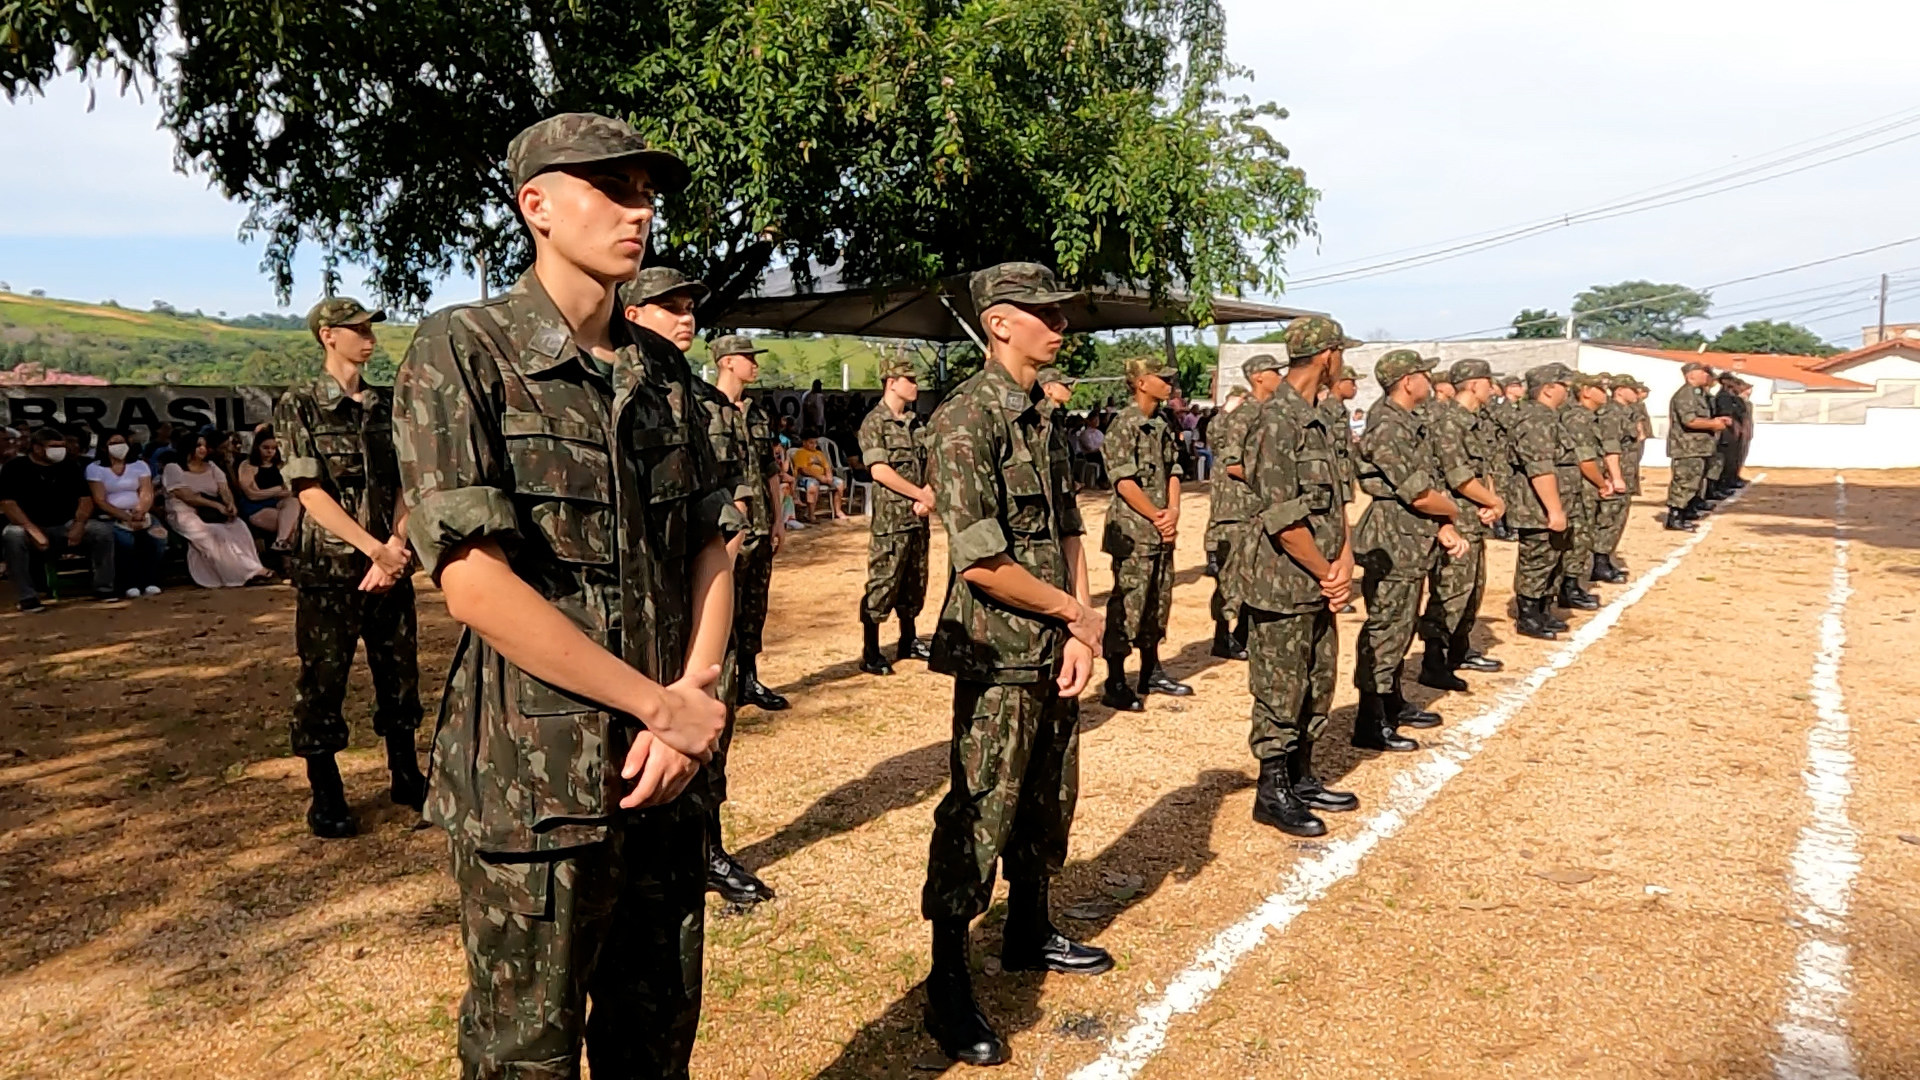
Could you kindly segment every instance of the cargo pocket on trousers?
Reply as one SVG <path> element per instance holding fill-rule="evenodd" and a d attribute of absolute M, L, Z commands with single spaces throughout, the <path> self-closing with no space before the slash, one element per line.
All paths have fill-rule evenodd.
<path fill-rule="evenodd" d="M 506 668 L 510 723 L 519 751 L 523 784 L 529 800 L 529 823 L 537 832 L 572 822 L 598 820 L 612 812 L 608 792 L 609 770 L 619 766 L 609 760 L 610 718 L 593 704 L 508 664 Z"/>

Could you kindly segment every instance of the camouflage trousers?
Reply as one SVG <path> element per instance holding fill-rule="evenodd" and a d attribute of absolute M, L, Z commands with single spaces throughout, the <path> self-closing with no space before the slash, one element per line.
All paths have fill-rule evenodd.
<path fill-rule="evenodd" d="M 1611 555 L 1616 551 L 1627 525 L 1631 503 L 1630 496 L 1623 495 L 1612 498 L 1599 500 L 1597 504 L 1594 551 L 1599 554 Z"/>
<path fill-rule="evenodd" d="M 1332 612 L 1323 606 L 1306 614 L 1281 614 L 1247 608 L 1249 687 L 1253 699 L 1249 744 L 1255 759 L 1262 761 L 1284 758 L 1303 741 L 1311 746 L 1325 727 L 1333 702 L 1338 656 L 1338 631 Z"/>
<path fill-rule="evenodd" d="M 583 1040 L 593 1076 L 686 1079 L 700 1014 L 705 905 L 706 819 L 698 805 L 683 798 L 665 807 L 621 816 L 604 841 L 531 861 L 501 861 L 473 851 L 455 836 L 451 845 L 469 984 L 460 1008 L 458 1043 L 464 1080 L 555 1080 L 578 1077 Z"/>
<path fill-rule="evenodd" d="M 1578 489 L 1578 495 L 1566 501 L 1565 508 L 1569 522 L 1569 546 L 1562 570 L 1563 575 L 1582 582 L 1587 578 L 1591 568 L 1592 555 L 1596 549 L 1597 492 L 1583 478 Z"/>
<path fill-rule="evenodd" d="M 1717 443 L 1715 451 L 1707 460 L 1705 474 L 1705 480 L 1709 485 L 1718 484 L 1724 475 L 1729 449 L 1729 443 L 1723 439 Z"/>
<path fill-rule="evenodd" d="M 296 685 L 290 725 L 291 752 L 300 757 L 336 753 L 347 748 L 350 734 L 342 710 L 357 644 L 364 640 L 375 693 L 374 732 L 382 738 L 417 730 L 423 714 L 418 691 L 417 628 L 414 590 L 410 581 L 403 581 L 384 594 L 366 593 L 351 587 L 303 588 L 296 591 L 295 636 L 301 668 Z"/>
<path fill-rule="evenodd" d="M 1242 596 L 1249 555 L 1248 546 L 1258 538 L 1257 525 L 1241 522 L 1228 522 L 1210 526 L 1210 531 L 1217 530 L 1217 538 L 1211 548 L 1218 566 L 1214 592 L 1210 602 L 1211 617 L 1217 622 L 1229 621 L 1239 616 L 1243 601 Z"/>
<path fill-rule="evenodd" d="M 1361 582 L 1366 616 L 1356 642 L 1355 685 L 1360 690 L 1388 694 L 1399 685 L 1401 670 L 1414 636 L 1419 616 L 1421 594 L 1432 559 L 1394 561 L 1388 553 L 1378 549 L 1361 553 L 1359 560 L 1366 570 Z"/>
<path fill-rule="evenodd" d="M 1427 580 L 1427 600 L 1418 626 L 1427 655 L 1464 659 L 1468 640 L 1484 596 L 1486 584 L 1485 540 L 1477 535 L 1469 538 L 1469 552 L 1456 558 L 1441 550 Z"/>
<path fill-rule="evenodd" d="M 865 621 L 876 624 L 883 623 L 895 612 L 910 620 L 923 609 L 928 583 L 928 555 L 929 529 L 921 528 L 897 533 L 874 534 L 869 541 L 868 579 L 862 605 L 862 616 Z"/>
<path fill-rule="evenodd" d="M 1571 531 L 1553 532 L 1543 529 L 1521 529 L 1519 535 L 1514 590 L 1516 596 L 1531 599 L 1545 599 L 1552 595 L 1566 566 L 1571 544 Z"/>
<path fill-rule="evenodd" d="M 755 661 L 762 650 L 762 636 L 767 617 L 768 601 L 774 556 L 771 538 L 766 536 L 749 536 L 735 561 L 735 603 L 732 627 L 732 643 L 735 651 L 747 662 Z"/>
<path fill-rule="evenodd" d="M 950 789 L 936 808 L 921 910 L 927 919 L 976 917 L 988 910 L 997 862 L 1011 881 L 1033 881 L 1057 875 L 1064 866 L 1078 791 L 1079 701 L 1061 697 L 1051 676 L 1034 683 L 1004 685 L 956 680 L 950 753 Z"/>
<path fill-rule="evenodd" d="M 1132 648 L 1156 648 L 1166 635 L 1174 584 L 1172 546 L 1164 546 L 1156 550 L 1112 557 L 1114 585 L 1108 599 L 1103 653 L 1107 655 L 1127 654 Z"/>
<path fill-rule="evenodd" d="M 1682 457 L 1672 459 L 1670 466 L 1670 480 L 1667 501 L 1668 508 L 1684 508 L 1703 492 L 1706 477 L 1707 457 Z"/>

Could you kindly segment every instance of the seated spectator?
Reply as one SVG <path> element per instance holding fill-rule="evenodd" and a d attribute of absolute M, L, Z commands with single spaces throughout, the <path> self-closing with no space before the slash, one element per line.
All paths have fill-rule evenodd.
<path fill-rule="evenodd" d="M 175 442 L 175 459 L 162 473 L 173 528 L 189 540 L 188 567 L 194 582 L 206 588 L 234 587 L 266 581 L 271 575 L 259 560 L 248 525 L 241 519 L 224 472 L 210 461 L 210 437 L 188 429 Z"/>
<path fill-rule="evenodd" d="M 274 537 L 271 546 L 276 551 L 290 551 L 299 523 L 302 509 L 297 497 L 282 477 L 281 467 L 284 463 L 277 440 L 270 426 L 262 425 L 256 432 L 249 455 L 238 466 L 238 503 L 241 514 L 251 525 Z"/>
<path fill-rule="evenodd" d="M 145 458 L 152 473 L 156 475 L 163 473 L 165 466 L 177 458 L 173 446 L 176 435 L 174 424 L 167 422 L 162 422 L 152 429 L 152 437 L 145 449 Z"/>
<path fill-rule="evenodd" d="M 129 599 L 162 592 L 158 580 L 169 534 L 154 512 L 155 494 L 149 466 L 133 455 L 129 431 L 122 429 L 111 433 L 102 445 L 98 459 L 86 467 L 85 473 L 96 514 L 111 526 L 115 547 L 116 589 Z"/>
<path fill-rule="evenodd" d="M 828 491 L 832 520 L 839 521 L 846 517 L 841 508 L 845 481 L 833 474 L 827 455 L 819 448 L 817 436 L 806 436 L 801 448 L 793 453 L 793 465 L 800 494 L 805 498 L 808 519 L 813 520 L 816 515 L 818 497 L 821 491 Z"/>
<path fill-rule="evenodd" d="M 44 610 L 34 579 L 34 556 L 55 557 L 70 550 L 84 550 L 91 562 L 93 593 L 96 599 L 116 600 L 113 528 L 104 522 L 93 520 L 93 500 L 79 462 L 68 460 L 69 450 L 64 434 L 50 425 L 34 431 L 28 455 L 16 457 L 0 469 L 0 509 L 7 521 L 0 539 L 21 612 L 34 613 Z"/>

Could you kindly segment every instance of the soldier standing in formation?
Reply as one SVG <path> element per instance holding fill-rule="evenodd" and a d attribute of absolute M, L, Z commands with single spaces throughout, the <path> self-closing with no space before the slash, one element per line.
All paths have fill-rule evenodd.
<path fill-rule="evenodd" d="M 1569 626 L 1550 611 L 1554 587 L 1564 568 L 1570 541 L 1568 517 L 1562 495 L 1580 481 L 1555 410 L 1566 400 L 1568 372 L 1564 365 L 1553 363 L 1530 369 L 1525 376 L 1529 398 L 1509 408 L 1507 446 L 1514 498 L 1508 505 L 1507 520 L 1517 534 L 1518 546 L 1514 587 L 1517 612 L 1515 630 L 1522 635 L 1552 641 Z"/>
<path fill-rule="evenodd" d="M 747 500 L 745 539 L 734 562 L 735 600 L 731 647 L 735 666 L 736 705 L 751 705 L 769 712 L 789 709 L 789 701 L 759 680 L 756 661 L 762 649 L 774 558 L 784 543 L 785 527 L 780 508 L 779 468 L 776 456 L 778 436 L 764 406 L 746 396 L 746 390 L 759 380 L 759 357 L 767 351 L 753 346 L 745 336 L 731 335 L 716 339 L 711 350 L 716 366 L 716 386 L 744 419 L 746 487 L 752 492 Z"/>
<path fill-rule="evenodd" d="M 583 1039 L 595 1075 L 685 1078 L 698 1023 L 703 942 L 707 819 L 697 800 L 680 797 L 722 734 L 726 709 L 712 694 L 729 637 L 731 492 L 718 485 L 705 440 L 692 438 L 685 408 L 692 387 L 677 348 L 618 317 L 614 288 L 633 278 L 647 246 L 656 193 L 682 188 L 687 169 L 618 120 L 581 113 L 553 116 L 522 131 L 508 148 L 508 170 L 535 253 L 534 266 L 503 296 L 440 311 L 420 324 L 395 389 L 396 438 L 414 548 L 463 630 L 441 704 L 426 817 L 448 832 L 470 978 L 457 1029 L 465 1077 L 576 1076 Z"/>
<path fill-rule="evenodd" d="M 1598 393 L 1590 375 L 1570 371 L 1568 378 L 1569 397 L 1557 410 L 1565 441 L 1571 449 L 1577 472 L 1572 497 L 1566 500 L 1570 529 L 1570 541 L 1557 592 L 1560 606 L 1571 609 L 1593 610 L 1599 607 L 1599 598 L 1581 585 L 1591 567 L 1594 552 L 1599 501 L 1611 494 L 1610 482 L 1605 473 L 1602 449 L 1590 403 Z"/>
<path fill-rule="evenodd" d="M 1342 370 L 1343 349 L 1356 345 L 1333 320 L 1312 315 L 1292 322 L 1286 330 L 1286 374 L 1280 377 L 1280 358 L 1263 352 L 1248 359 L 1249 382 L 1267 393 L 1244 438 L 1241 465 L 1253 498 L 1241 583 L 1248 627 L 1249 689 L 1252 696 L 1249 743 L 1260 770 L 1252 814 L 1255 821 L 1297 836 L 1324 835 L 1325 823 L 1313 812 L 1357 810 L 1357 796 L 1326 788 L 1312 769 L 1314 745 L 1325 727 L 1333 702 L 1338 656 L 1337 611 L 1349 604 L 1355 559 L 1345 511 L 1349 491 L 1339 473 L 1334 445 L 1351 430 L 1315 403 L 1319 391 Z"/>
<path fill-rule="evenodd" d="M 1332 376 L 1332 382 L 1317 406 L 1323 411 L 1327 431 L 1332 444 L 1343 501 L 1349 503 L 1353 502 L 1357 481 L 1357 438 L 1354 432 L 1350 402 L 1357 396 L 1358 373 L 1352 366 L 1343 364 Z"/>
<path fill-rule="evenodd" d="M 1268 392 L 1262 397 L 1256 388 L 1253 398 L 1237 387 L 1208 426 L 1208 441 L 1214 453 L 1216 471 L 1209 490 L 1209 518 L 1205 536 L 1211 573 L 1216 583 L 1209 607 L 1216 627 L 1210 654 L 1221 659 L 1247 660 L 1247 625 L 1239 598 L 1247 547 L 1251 535 L 1252 495 L 1245 481 L 1243 447 L 1251 425 L 1256 422 L 1259 408 L 1278 382 L 1278 362 L 1267 356 L 1268 366 L 1257 372 L 1248 368 L 1242 369 L 1251 384 L 1257 375 L 1263 376 Z"/>
<path fill-rule="evenodd" d="M 275 430 L 288 458 L 281 471 L 305 511 L 288 565 L 296 590 L 296 644 L 301 663 L 290 728 L 293 754 L 304 758 L 313 798 L 306 819 L 315 836 L 339 839 L 356 833 L 335 756 L 348 745 L 349 731 L 341 712 L 356 646 L 364 640 L 376 696 L 374 730 L 386 743 L 392 802 L 421 810 L 428 786 L 418 764 L 415 737 L 423 712 L 418 693 L 417 628 L 405 505 L 394 444 L 392 401 L 385 389 L 364 384 L 361 375 L 376 346 L 372 326 L 386 317 L 348 298 L 324 299 L 308 313 L 308 326 L 325 351 L 325 374 L 285 391 L 275 410 Z"/>
<path fill-rule="evenodd" d="M 1356 643 L 1355 683 L 1361 694 L 1352 743 L 1363 749 L 1409 751 L 1419 744 L 1397 734 L 1396 726 L 1431 727 L 1440 723 L 1439 715 L 1416 707 L 1402 694 L 1401 669 L 1415 633 L 1422 591 L 1439 548 L 1456 557 L 1464 557 L 1468 548 L 1453 524 L 1458 508 L 1445 491 L 1439 467 L 1422 420 L 1414 413 L 1431 395 L 1429 373 L 1437 362 L 1404 348 L 1387 352 L 1376 365 L 1375 375 L 1384 393 L 1371 409 L 1359 445 L 1359 485 L 1372 499 L 1357 525 L 1353 548 L 1364 571 L 1362 586 L 1366 617 Z"/>
<path fill-rule="evenodd" d="M 1697 520 L 1709 510 L 1704 496 L 1707 467 L 1715 452 L 1719 433 L 1732 426 L 1731 418 L 1714 416 L 1706 388 L 1714 379 L 1711 367 L 1691 361 L 1682 367 L 1685 384 L 1677 390 L 1670 401 L 1668 416 L 1667 450 L 1670 461 L 1670 479 L 1665 527 L 1671 530 L 1694 531 Z"/>
<path fill-rule="evenodd" d="M 900 633 L 896 656 L 899 661 L 928 659 L 928 645 L 917 637 L 915 621 L 925 602 L 928 576 L 928 550 L 933 494 L 926 482 L 927 443 L 925 426 L 915 409 L 918 393 L 917 378 L 910 359 L 896 358 L 882 368 L 883 395 L 860 424 L 857 437 L 862 459 L 872 477 L 867 585 L 861 608 L 863 647 L 859 670 L 874 675 L 892 675 L 892 668 L 879 647 L 880 626 L 890 614 L 898 614 Z"/>
<path fill-rule="evenodd" d="M 1720 375 L 1720 388 L 1713 398 L 1714 416 L 1728 418 L 1732 423 L 1719 433 L 1706 496 L 1709 500 L 1725 499 L 1747 484 L 1740 476 L 1752 437 L 1751 384 L 1730 372 Z"/>
<path fill-rule="evenodd" d="M 1484 672 L 1502 671 L 1503 664 L 1472 649 L 1470 639 L 1486 586 L 1485 547 L 1488 526 L 1505 515 L 1505 503 L 1494 487 L 1495 463 L 1504 463 L 1493 421 L 1485 415 L 1488 399 L 1495 396 L 1490 368 L 1485 360 L 1463 359 L 1450 367 L 1449 382 L 1457 389 L 1452 401 L 1433 401 L 1428 406 L 1428 434 L 1446 487 L 1456 494 L 1462 511 L 1455 519 L 1456 529 L 1468 547 L 1461 556 L 1442 551 L 1429 577 L 1428 595 L 1420 626 L 1424 653 L 1418 682 L 1433 689 L 1465 691 L 1470 687 L 1455 672 L 1460 669 Z"/>
<path fill-rule="evenodd" d="M 1050 923 L 1049 882 L 1064 866 L 1078 790 L 1078 696 L 1091 677 L 1094 650 L 1103 640 L 1103 619 L 1092 606 L 1069 462 L 1058 458 L 1045 398 L 1035 385 L 1039 368 L 1052 362 L 1063 342 L 1066 317 L 1058 305 L 1079 295 L 1059 288 L 1050 270 L 1034 263 L 1008 263 L 973 274 L 969 286 L 989 354 L 983 369 L 956 387 L 934 414 L 930 428 L 930 474 L 951 560 L 949 587 L 933 645 L 932 669 L 955 677 L 950 790 L 936 809 L 922 909 L 932 924 L 933 966 L 926 984 L 928 1029 L 950 1059 L 988 1066 L 1008 1060 L 1008 1049 L 973 1000 L 969 962 L 970 924 L 990 905 L 996 865 L 1004 866 L 1010 890 L 1001 961 L 1005 970 L 1097 974 L 1114 966 L 1106 951 L 1069 940 Z"/>
<path fill-rule="evenodd" d="M 1622 583 L 1628 579 L 1625 570 L 1616 563 L 1615 555 L 1625 530 L 1631 505 L 1631 496 L 1626 477 L 1626 462 L 1631 446 L 1634 420 L 1629 410 L 1623 408 L 1614 400 L 1620 384 L 1615 376 L 1603 374 L 1594 377 L 1596 401 L 1591 407 L 1595 431 L 1600 444 L 1612 493 L 1597 506 L 1594 552 L 1590 575 L 1595 582 Z"/>
<path fill-rule="evenodd" d="M 1108 603 L 1104 651 L 1108 674 L 1102 700 L 1109 707 L 1126 711 L 1144 711 L 1143 695 L 1155 693 L 1178 697 L 1192 694 L 1192 687 L 1170 679 L 1159 666 L 1158 650 L 1167 630 L 1173 591 L 1173 557 L 1178 528 L 1181 471 L 1175 434 L 1159 408 L 1173 393 L 1178 372 L 1167 362 L 1139 357 L 1126 363 L 1127 381 L 1134 400 L 1113 419 L 1103 446 L 1106 473 L 1114 491 L 1103 534 L 1102 550 L 1112 557 L 1114 583 Z M 1127 682 L 1126 662 L 1136 647 L 1142 654 L 1137 690 Z"/>

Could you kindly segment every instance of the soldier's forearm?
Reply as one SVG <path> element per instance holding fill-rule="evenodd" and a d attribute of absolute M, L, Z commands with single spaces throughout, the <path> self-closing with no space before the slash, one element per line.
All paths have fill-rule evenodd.
<path fill-rule="evenodd" d="M 1081 603 L 1079 598 L 1039 580 L 1005 553 L 977 562 L 961 572 L 961 577 L 996 601 L 1035 615 L 1072 621 Z"/>
<path fill-rule="evenodd" d="M 1587 460 L 1579 463 L 1578 467 L 1583 477 L 1596 488 L 1604 486 L 1605 478 L 1596 460 Z"/>
<path fill-rule="evenodd" d="M 1619 454 L 1610 454 L 1605 457 L 1607 473 L 1611 483 L 1616 489 L 1624 490 L 1626 486 L 1621 467 L 1621 458 Z"/>
<path fill-rule="evenodd" d="M 316 484 L 307 483 L 297 485 L 297 496 L 304 510 L 316 523 L 368 556 L 384 544 L 384 540 L 374 538 L 330 495 Z"/>
<path fill-rule="evenodd" d="M 905 498 L 918 501 L 923 494 L 919 487 L 908 482 L 891 465 L 884 463 L 876 463 L 869 470 L 872 479 Z"/>
<path fill-rule="evenodd" d="M 1445 493 L 1436 488 L 1425 491 L 1413 499 L 1410 505 L 1417 511 L 1427 516 L 1448 522 L 1453 520 L 1457 512 L 1457 506 Z"/>
<path fill-rule="evenodd" d="M 1160 509 L 1153 504 L 1137 481 L 1128 477 L 1115 483 L 1114 489 L 1128 506 L 1143 517 L 1152 518 L 1158 514 Z"/>
<path fill-rule="evenodd" d="M 696 671 L 722 663 L 731 631 L 733 608 L 732 555 L 726 542 L 716 535 L 695 557 L 692 569 L 692 623 L 685 670 Z"/>
<path fill-rule="evenodd" d="M 1319 582 L 1331 576 L 1334 564 L 1321 554 L 1307 523 L 1301 522 L 1283 528 L 1277 535 L 1277 540 L 1284 552 Z"/>
<path fill-rule="evenodd" d="M 1069 536 L 1062 539 L 1062 548 L 1068 562 L 1070 579 L 1073 584 L 1074 597 L 1082 606 L 1091 604 L 1088 567 L 1082 538 L 1078 536 Z"/>
<path fill-rule="evenodd" d="M 1529 481 L 1549 517 L 1560 515 L 1564 512 L 1556 477 L 1550 473 L 1539 476 L 1531 477 Z"/>

